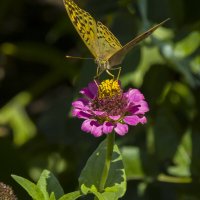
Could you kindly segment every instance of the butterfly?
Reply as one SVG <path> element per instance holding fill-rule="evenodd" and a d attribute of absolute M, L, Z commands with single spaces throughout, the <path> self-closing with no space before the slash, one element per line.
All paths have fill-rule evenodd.
<path fill-rule="evenodd" d="M 159 27 L 169 20 L 169 18 L 154 26 L 145 32 L 141 34 L 123 46 L 121 44 L 119 41 L 112 33 L 108 28 L 99 21 L 95 21 L 95 20 L 89 13 L 84 10 L 80 8 L 71 0 L 64 0 L 64 4 L 70 19 L 75 28 L 82 39 L 90 51 L 93 55 L 97 64 L 97 72 L 96 77 L 100 76 L 104 70 L 105 71 L 112 76 L 114 76 L 108 71 L 121 64 L 126 54 L 138 43 L 150 35 Z"/>

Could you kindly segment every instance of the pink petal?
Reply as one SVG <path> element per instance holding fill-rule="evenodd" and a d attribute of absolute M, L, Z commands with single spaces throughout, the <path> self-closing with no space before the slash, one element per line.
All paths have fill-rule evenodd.
<path fill-rule="evenodd" d="M 88 119 L 86 120 L 82 123 L 81 130 L 88 133 L 91 132 L 92 127 L 91 122 L 94 120 L 92 119 Z"/>
<path fill-rule="evenodd" d="M 124 117 L 123 121 L 128 124 L 131 125 L 135 126 L 136 125 L 140 122 L 140 118 L 136 115 L 132 115 L 134 116 L 128 116 Z"/>
<path fill-rule="evenodd" d="M 90 97 L 88 98 L 92 99 L 94 98 L 94 96 L 90 91 L 88 88 L 82 88 L 84 89 L 80 90 L 80 93 L 86 96 L 86 97 Z"/>
<path fill-rule="evenodd" d="M 133 106 L 129 105 L 128 111 L 132 114 L 134 114 L 138 112 L 139 110 L 140 105 L 131 105 Z"/>
<path fill-rule="evenodd" d="M 115 120 L 119 120 L 121 116 L 119 115 L 115 116 L 109 116 L 110 119 Z"/>
<path fill-rule="evenodd" d="M 103 133 L 107 134 L 112 132 L 114 127 L 114 125 L 112 123 L 108 122 L 104 122 L 103 125 Z"/>
<path fill-rule="evenodd" d="M 79 99 L 73 102 L 72 101 L 72 105 L 73 107 L 83 109 L 85 106 L 86 108 L 89 102 L 87 99 L 79 98 Z"/>
<path fill-rule="evenodd" d="M 79 115 L 80 109 L 75 109 L 75 107 L 72 111 L 72 116 L 74 117 Z"/>
<path fill-rule="evenodd" d="M 102 116 L 106 113 L 103 111 L 93 111 L 93 115 L 94 114 L 97 116 Z"/>
<path fill-rule="evenodd" d="M 128 125 L 126 124 L 117 123 L 115 128 L 114 129 L 117 134 L 122 136 L 126 134 L 128 131 Z"/>
<path fill-rule="evenodd" d="M 142 100 L 140 103 L 140 105 L 139 110 L 134 113 L 137 114 L 144 114 L 144 113 L 149 111 L 149 109 L 148 105 L 146 101 Z"/>
<path fill-rule="evenodd" d="M 96 121 L 92 121 L 91 124 L 92 125 L 91 134 L 95 136 L 96 137 L 98 137 L 102 135 L 103 134 L 102 129 L 102 125 L 98 124 L 98 122 Z"/>
<path fill-rule="evenodd" d="M 128 92 L 128 97 L 130 102 L 135 102 L 136 103 L 144 99 L 144 97 L 142 93 L 137 89 L 130 89 Z"/>
<path fill-rule="evenodd" d="M 144 124 L 147 123 L 147 119 L 144 115 L 141 119 L 140 117 L 140 123 Z"/>
<path fill-rule="evenodd" d="M 98 88 L 95 82 L 93 81 L 94 82 L 90 82 L 88 85 L 88 89 L 93 96 L 94 98 L 97 94 Z"/>
<path fill-rule="evenodd" d="M 92 115 L 90 113 L 82 111 L 81 111 L 79 112 L 78 112 L 76 116 L 79 118 L 86 119 L 91 118 Z"/>
<path fill-rule="evenodd" d="M 139 123 L 145 124 L 147 121 L 146 117 L 144 116 L 140 117 L 136 115 L 132 115 L 134 116 L 128 116 L 124 117 L 123 121 L 128 124 L 134 126 L 138 124 Z"/>

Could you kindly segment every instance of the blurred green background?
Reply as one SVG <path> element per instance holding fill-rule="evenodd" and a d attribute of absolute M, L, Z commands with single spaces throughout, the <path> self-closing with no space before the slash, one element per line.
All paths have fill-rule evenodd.
<path fill-rule="evenodd" d="M 135 47 L 126 57 L 122 66 L 121 81 L 124 88 L 139 88 L 144 94 L 149 104 L 148 123 L 144 126 L 132 127 L 127 135 L 123 137 L 116 137 L 123 155 L 128 181 L 127 193 L 122 199 L 129 200 L 200 200 L 200 66 L 200 0 L 194 0 L 99 0 L 77 0 L 76 3 L 82 8 L 90 12 L 92 16 L 101 21 L 110 28 L 116 37 L 124 44 L 140 33 L 167 18 L 172 18 L 164 26 L 160 28 L 149 38 Z M 86 86 L 94 77 L 97 65 L 92 61 L 66 59 L 64 55 L 91 57 L 90 53 L 76 32 L 68 17 L 63 4 L 62 0 L 0 0 L 0 7 L 0 164 L 0 181 L 12 186 L 19 199 L 30 199 L 26 193 L 9 175 L 14 174 L 36 181 L 42 170 L 46 168 L 52 171 L 58 178 L 66 193 L 76 190 L 78 186 L 78 177 L 88 158 L 103 138 L 95 138 L 90 135 L 80 131 L 81 120 L 72 118 L 70 114 L 72 100 L 77 98 L 79 89 Z"/>

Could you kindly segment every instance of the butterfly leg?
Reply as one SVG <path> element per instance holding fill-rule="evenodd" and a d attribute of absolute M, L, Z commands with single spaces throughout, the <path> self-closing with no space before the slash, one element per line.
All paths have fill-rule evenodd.
<path fill-rule="evenodd" d="M 121 71 L 122 68 L 120 67 L 118 67 L 119 71 L 118 70 L 117 80 L 119 80 L 119 78 Z"/>
<path fill-rule="evenodd" d="M 96 80 L 94 78 L 95 85 L 96 83 L 97 88 L 99 88 L 99 86 Z"/>
<path fill-rule="evenodd" d="M 114 80 L 114 75 L 107 69 L 106 71 L 108 75 L 110 75 Z"/>
<path fill-rule="evenodd" d="M 121 71 L 122 68 L 120 67 L 116 67 L 118 68 L 112 68 L 109 70 L 120 70 L 118 72 L 117 79 L 118 81 Z M 115 76 L 113 75 L 112 75 L 113 77 Z M 110 74 L 111 74 L 111 73 L 110 72 Z"/>
<path fill-rule="evenodd" d="M 99 77 L 99 75 L 100 67 L 98 66 L 96 71 L 96 75 L 95 78 Z"/>
<path fill-rule="evenodd" d="M 94 76 L 94 80 L 100 76 L 103 72 L 105 70 L 101 70 L 101 68 L 99 66 L 97 67 L 96 76 Z"/>

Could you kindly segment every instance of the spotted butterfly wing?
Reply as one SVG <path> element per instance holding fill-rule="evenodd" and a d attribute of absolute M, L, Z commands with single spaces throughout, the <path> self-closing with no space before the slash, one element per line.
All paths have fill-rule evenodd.
<path fill-rule="evenodd" d="M 141 34 L 129 42 L 125 45 L 119 50 L 115 53 L 108 59 L 110 66 L 111 67 L 121 64 L 126 54 L 138 43 L 146 38 L 153 33 L 156 29 L 162 25 L 167 21 L 169 20 L 169 18 L 160 23 L 154 26 L 145 32 Z"/>
<path fill-rule="evenodd" d="M 95 58 L 97 62 L 98 66 L 102 71 L 111 69 L 114 66 L 121 64 L 126 54 L 138 43 L 142 40 L 146 38 L 156 30 L 160 26 L 170 19 L 167 19 L 138 36 L 126 44 L 127 45 L 122 46 L 118 40 L 107 27 L 100 22 L 96 22 L 92 16 L 87 12 L 80 8 L 71 0 L 64 0 L 65 7 L 70 18 L 74 26 L 82 39 Z"/>
<path fill-rule="evenodd" d="M 64 0 L 64 4 L 68 14 L 75 28 L 86 45 L 95 58 L 96 59 L 104 59 L 108 60 L 108 58 L 116 52 L 122 47 L 120 43 L 117 39 L 109 30 L 109 29 L 100 22 L 96 22 L 92 16 L 87 12 L 80 8 L 71 0 Z"/>
<path fill-rule="evenodd" d="M 99 57 L 102 60 L 106 60 L 106 61 L 113 55 L 122 48 L 122 46 L 118 40 L 107 27 L 100 22 L 98 20 L 97 25 L 97 35 L 99 51 L 100 52 Z"/>
<path fill-rule="evenodd" d="M 96 31 L 97 33 L 96 26 L 96 22 L 92 16 L 87 12 L 81 9 L 71 0 L 64 0 L 64 4 L 66 8 L 68 14 L 75 28 L 86 45 L 94 56 L 95 57 L 99 54 L 98 52 L 96 36 Z"/>

